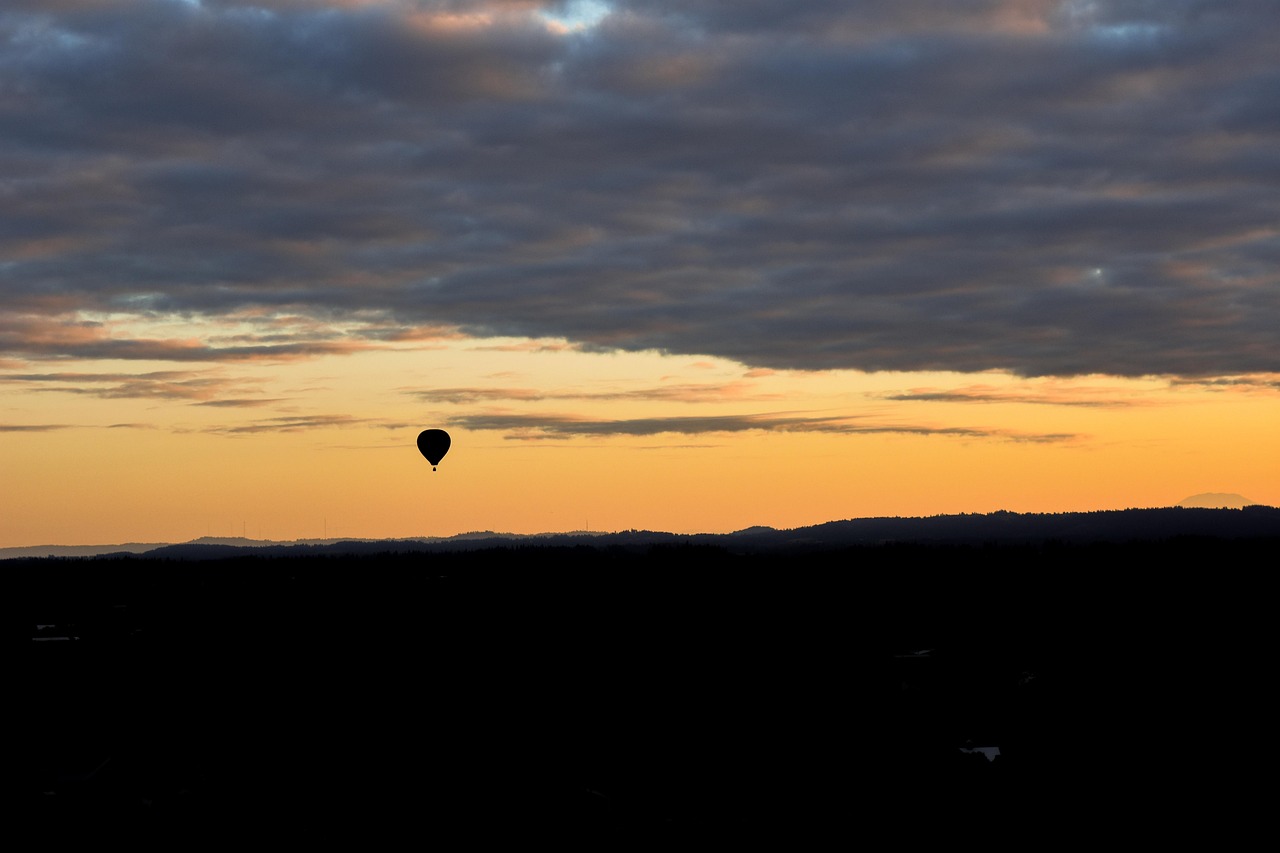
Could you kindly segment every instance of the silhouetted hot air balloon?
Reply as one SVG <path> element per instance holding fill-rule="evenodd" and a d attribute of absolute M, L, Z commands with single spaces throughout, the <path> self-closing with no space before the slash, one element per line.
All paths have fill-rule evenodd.
<path fill-rule="evenodd" d="M 417 446 L 422 455 L 433 465 L 433 471 L 449 449 L 451 442 L 450 436 L 442 429 L 428 429 L 421 432 L 417 438 Z"/>

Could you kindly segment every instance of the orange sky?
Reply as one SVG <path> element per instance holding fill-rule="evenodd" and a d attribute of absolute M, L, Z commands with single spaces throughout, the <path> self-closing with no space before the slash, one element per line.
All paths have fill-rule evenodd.
<path fill-rule="evenodd" d="M 1103 377 L 1027 380 L 1000 373 L 961 374 L 753 371 L 723 359 L 580 352 L 562 342 L 446 338 L 291 361 L 189 364 L 100 362 L 6 365 L 3 382 L 3 481 L 13 485 L 0 493 L 0 546 L 187 540 L 208 534 L 269 539 L 440 536 L 478 530 L 527 533 L 581 529 L 722 532 L 757 524 L 792 527 L 851 517 L 993 511 L 1054 512 L 1168 505 L 1205 491 L 1237 492 L 1259 503 L 1280 504 L 1280 443 L 1273 441 L 1280 408 L 1276 377 L 1257 376 L 1210 384 Z M 454 446 L 435 474 L 413 446 L 418 431 L 431 425 L 450 430 Z"/>

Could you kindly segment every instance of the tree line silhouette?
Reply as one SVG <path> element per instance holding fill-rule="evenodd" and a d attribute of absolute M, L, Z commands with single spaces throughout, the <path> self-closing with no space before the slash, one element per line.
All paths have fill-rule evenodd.
<path fill-rule="evenodd" d="M 459 551 L 253 555 L 191 561 L 151 556 L 5 561 L 5 581 L 32 631 L 17 630 L 21 756 L 15 805 L 49 837 L 83 831 L 145 833 L 180 841 L 250 831 L 298 835 L 501 834 L 616 844 L 801 834 L 823 828 L 862 838 L 874 828 L 941 837 L 967 825 L 1036 831 L 1073 813 L 1133 815 L 1132 787 L 1167 785 L 1169 767 L 1199 766 L 1187 729 L 1209 738 L 1227 703 L 1240 720 L 1266 627 L 1258 568 L 1276 553 L 1275 535 L 1226 539 L 1200 536 L 1124 542 L 951 545 L 904 543 L 743 553 L 707 544 L 513 544 Z"/>

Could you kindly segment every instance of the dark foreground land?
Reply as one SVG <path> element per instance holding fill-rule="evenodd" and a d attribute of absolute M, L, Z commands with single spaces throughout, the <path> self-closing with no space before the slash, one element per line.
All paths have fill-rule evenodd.
<path fill-rule="evenodd" d="M 904 847 L 925 840 L 1048 840 L 1086 824 L 1133 828 L 1136 838 L 1206 815 L 1205 787 L 1233 793 L 1207 815 L 1225 828 L 1266 800 L 1243 780 L 1241 755 L 1257 756 L 1274 668 L 1270 581 L 1277 539 L 1174 538 L 1147 543 L 847 547 L 800 554 L 739 554 L 700 545 L 509 547 L 463 552 L 233 558 L 193 562 L 134 557 L 8 561 L 1 566 L 8 599 L 21 611 L 11 638 L 19 665 L 8 693 L 21 718 L 9 726 L 17 756 L 11 808 L 51 844 L 64 837 L 154 839 L 184 848 L 202 842 L 402 839 L 410 843 L 501 837 L 608 848 L 824 835 L 846 844 L 892 835 Z"/>

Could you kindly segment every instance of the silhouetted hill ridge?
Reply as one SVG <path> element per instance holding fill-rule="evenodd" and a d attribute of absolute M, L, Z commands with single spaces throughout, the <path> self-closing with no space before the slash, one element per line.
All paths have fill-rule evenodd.
<path fill-rule="evenodd" d="M 198 542 L 165 546 L 146 552 L 147 557 L 173 559 L 217 559 L 248 554 L 264 557 L 319 555 L 368 555 L 391 552 L 441 552 L 576 546 L 645 549 L 657 546 L 686 545 L 712 546 L 736 553 L 812 552 L 852 547 L 896 544 L 913 545 L 1019 545 L 1056 542 L 1066 544 L 1159 542 L 1181 537 L 1240 539 L 1280 537 L 1280 509 L 1258 505 L 1237 509 L 1160 508 L 1049 514 L 1006 512 L 910 517 L 892 517 L 849 519 L 785 530 L 757 526 L 727 534 L 682 534 L 645 530 L 593 533 L 544 534 L 535 536 L 481 532 L 443 539 L 401 540 L 348 540 L 335 542 L 258 545 L 209 544 Z"/>
<path fill-rule="evenodd" d="M 6 594 L 33 634 L 10 633 L 19 660 L 18 785 L 9 807 L 46 833 L 60 827 L 160 836 L 291 837 L 302 828 L 363 839 L 383 827 L 399 838 L 509 826 L 521 837 L 584 838 L 584 849 L 665 849 L 686 838 L 756 840 L 762 828 L 893 831 L 1045 833 L 1089 813 L 1135 816 L 1134 790 L 1166 813 L 1194 775 L 1222 791 L 1235 778 L 1266 814 L 1255 770 L 1267 737 L 1273 621 L 1264 571 L 1280 542 L 1280 509 L 1255 506 L 1244 510 L 1137 510 L 1049 515 L 1011 513 L 846 520 L 790 530 L 751 529 L 718 536 L 636 531 L 531 536 L 474 535 L 457 540 L 293 543 L 254 548 L 207 542 L 94 559 L 16 560 L 5 563 Z M 1001 750 L 994 762 L 968 752 L 974 746 Z"/>

